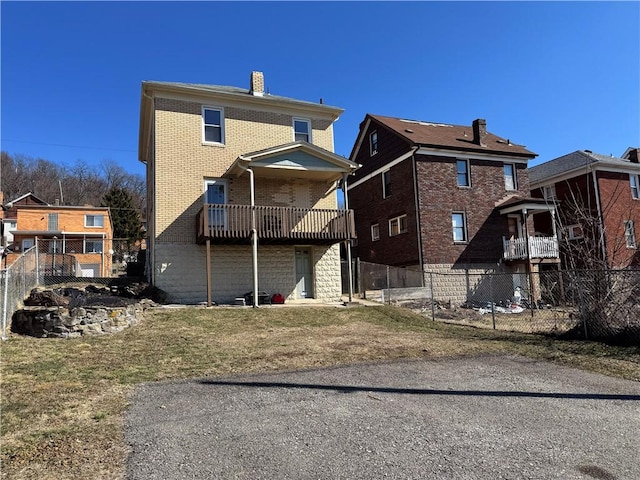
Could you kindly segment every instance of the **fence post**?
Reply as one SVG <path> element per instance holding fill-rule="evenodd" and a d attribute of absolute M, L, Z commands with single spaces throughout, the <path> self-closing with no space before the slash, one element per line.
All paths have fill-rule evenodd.
<path fill-rule="evenodd" d="M 7 340 L 6 331 L 7 320 L 8 306 L 8 292 L 10 271 L 8 268 L 4 270 L 4 277 L 3 304 L 2 315 L 3 313 L 2 322 L 2 334 L 1 336 L 2 340 Z"/>
<path fill-rule="evenodd" d="M 356 260 L 356 271 L 358 288 L 358 292 L 362 297 L 362 298 L 366 299 L 366 291 L 362 291 L 361 270 L 361 266 L 359 257 L 357 257 Z"/>
<path fill-rule="evenodd" d="M 580 314 L 582 318 L 583 322 L 583 327 L 585 336 L 585 340 L 588 340 L 587 321 L 587 314 L 586 305 L 584 299 L 584 282 L 581 275 L 579 271 L 576 271 L 576 276 L 578 280 L 578 287 L 580 303 Z"/>
<path fill-rule="evenodd" d="M 434 293 L 433 276 L 433 272 L 429 272 L 430 281 L 431 297 L 431 305 L 432 321 L 435 321 L 435 302 Z"/>
<path fill-rule="evenodd" d="M 388 303 L 390 306 L 391 302 L 390 281 L 390 267 L 388 264 L 386 267 L 386 286 L 388 293 Z"/>
<path fill-rule="evenodd" d="M 495 314 L 495 308 L 494 287 L 494 274 L 490 274 L 490 299 L 492 318 L 492 325 L 494 330 L 496 329 Z"/>

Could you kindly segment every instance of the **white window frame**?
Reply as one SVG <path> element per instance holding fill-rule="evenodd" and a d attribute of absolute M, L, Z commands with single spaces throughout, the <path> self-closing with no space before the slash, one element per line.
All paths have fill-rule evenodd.
<path fill-rule="evenodd" d="M 369 136 L 370 146 L 370 155 L 371 157 L 377 154 L 379 150 L 378 143 L 378 136 L 377 131 L 372 131 Z M 375 141 L 374 139 L 375 136 Z"/>
<path fill-rule="evenodd" d="M 392 195 L 392 191 L 390 173 L 390 169 L 387 169 L 381 173 L 383 198 L 387 198 Z M 388 187 L 387 189 L 387 184 L 388 183 Z M 388 178 L 388 182 L 387 182 L 387 178 Z"/>
<path fill-rule="evenodd" d="M 389 219 L 389 237 L 396 236 L 402 234 L 407 233 L 407 215 L 405 214 Z M 394 230 L 393 225 L 397 225 L 397 232 L 395 233 L 392 231 Z"/>
<path fill-rule="evenodd" d="M 557 199 L 557 195 L 556 191 L 555 184 L 550 184 L 552 185 L 546 185 L 542 187 L 543 196 L 546 201 L 551 201 L 555 202 Z"/>
<path fill-rule="evenodd" d="M 626 243 L 627 248 L 637 248 L 637 244 L 635 235 L 634 220 L 627 220 L 623 222 L 624 227 L 624 231 Z"/>
<path fill-rule="evenodd" d="M 24 252 L 35 245 L 35 239 L 31 238 L 24 238 L 26 239 L 22 239 L 21 245 L 22 251 L 23 252 Z"/>
<path fill-rule="evenodd" d="M 471 184 L 470 165 L 469 159 L 456 158 L 456 183 L 459 188 L 471 188 Z M 464 174 L 466 175 L 466 179 L 467 185 L 461 185 L 459 181 L 459 177 L 462 173 L 458 172 L 458 165 L 461 161 L 465 163 L 465 170 Z"/>
<path fill-rule="evenodd" d="M 306 118 L 294 117 L 292 121 L 293 131 L 293 138 L 294 142 L 299 140 L 295 137 L 299 134 L 296 130 L 296 122 L 305 123 L 309 131 L 305 134 L 308 135 L 308 139 L 303 141 L 309 142 L 307 143 L 312 143 L 312 127 L 311 120 Z M 300 132 L 301 135 L 306 133 Z"/>
<path fill-rule="evenodd" d="M 83 252 L 86 254 L 91 254 L 104 253 L 104 239 L 100 238 L 85 238 L 83 242 Z M 88 251 L 87 248 L 87 243 L 89 242 L 93 243 L 97 243 L 99 242 L 101 246 L 99 251 Z"/>
<path fill-rule="evenodd" d="M 47 219 L 47 230 L 50 231 L 57 231 L 59 230 L 58 225 L 59 217 L 58 213 L 49 213 Z"/>
<path fill-rule="evenodd" d="M 224 108 L 220 107 L 203 105 L 201 109 L 202 137 L 202 143 L 206 145 L 225 145 L 225 119 Z M 220 142 L 210 141 L 206 141 L 206 126 L 220 127 Z M 218 111 L 220 114 L 220 125 L 208 124 L 205 123 L 205 112 L 206 110 Z"/>
<path fill-rule="evenodd" d="M 376 241 L 380 240 L 380 233 L 379 224 L 377 223 L 371 225 L 371 239 L 372 241 Z"/>
<path fill-rule="evenodd" d="M 466 213 L 462 211 L 453 211 L 451 216 L 452 224 L 452 236 L 454 244 L 464 244 L 468 243 L 468 237 L 467 220 Z M 454 216 L 459 214 L 462 218 L 462 222 L 463 224 L 462 229 L 463 239 L 461 240 L 456 239 L 455 232 L 461 227 L 454 227 Z"/>
<path fill-rule="evenodd" d="M 640 198 L 640 175 L 634 174 L 629 174 L 630 185 L 631 189 L 631 195 L 633 199 L 639 200 Z"/>
<path fill-rule="evenodd" d="M 504 163 L 503 166 L 505 186 L 505 191 L 514 191 L 518 190 L 518 186 L 516 169 L 516 165 L 513 163 Z M 507 169 L 509 166 L 511 169 L 511 176 L 507 175 Z M 511 178 L 511 182 L 512 186 L 510 188 L 508 185 L 508 179 Z"/>
<path fill-rule="evenodd" d="M 85 214 L 85 228 L 104 228 L 104 219 L 105 215 L 101 214 Z M 91 225 L 88 224 L 88 220 L 89 216 L 94 218 L 93 224 Z M 97 218 L 101 218 L 101 224 L 99 225 L 95 225 L 95 219 Z"/>
<path fill-rule="evenodd" d="M 581 225 L 577 224 L 575 224 L 567 226 L 567 235 L 569 240 L 575 240 L 584 238 L 584 233 Z"/>

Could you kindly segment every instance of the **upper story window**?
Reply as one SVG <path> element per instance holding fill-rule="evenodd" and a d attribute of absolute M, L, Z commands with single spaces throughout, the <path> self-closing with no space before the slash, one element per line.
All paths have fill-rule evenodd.
<path fill-rule="evenodd" d="M 470 187 L 469 160 L 456 160 L 457 181 L 457 185 L 461 187 Z"/>
<path fill-rule="evenodd" d="M 304 141 L 310 143 L 312 142 L 311 135 L 312 129 L 310 120 L 298 118 L 293 118 L 294 136 L 294 141 Z"/>
<path fill-rule="evenodd" d="M 51 231 L 57 231 L 58 229 L 58 214 L 56 213 L 51 213 L 53 214 L 48 214 L 48 230 Z"/>
<path fill-rule="evenodd" d="M 545 200 L 549 201 L 553 201 L 557 200 L 555 185 L 549 185 L 543 187 L 543 195 Z"/>
<path fill-rule="evenodd" d="M 584 237 L 583 231 L 581 225 L 577 224 L 573 224 L 575 225 L 570 225 L 567 227 L 568 237 L 569 240 L 573 240 L 580 239 Z"/>
<path fill-rule="evenodd" d="M 628 220 L 624 222 L 624 229 L 625 233 L 626 245 L 629 248 L 636 248 L 637 244 L 636 245 L 636 240 L 633 220 Z"/>
<path fill-rule="evenodd" d="M 375 131 L 370 134 L 370 139 L 369 137 L 370 143 L 370 156 L 373 156 L 378 153 L 378 136 L 377 131 Z"/>
<path fill-rule="evenodd" d="M 85 215 L 85 227 L 104 227 L 104 215 L 91 215 L 87 214 L 89 215 Z"/>
<path fill-rule="evenodd" d="M 402 215 L 389 220 L 389 236 L 393 236 L 408 232 L 407 231 L 407 215 Z"/>
<path fill-rule="evenodd" d="M 468 241 L 467 235 L 466 216 L 464 212 L 452 212 L 452 226 L 453 238 L 454 242 L 459 243 L 463 243 Z"/>
<path fill-rule="evenodd" d="M 376 224 L 371 225 L 371 240 L 373 241 L 377 241 L 380 239 L 380 235 L 379 224 L 376 223 Z"/>
<path fill-rule="evenodd" d="M 630 181 L 632 198 L 636 199 L 640 199 L 640 186 L 639 175 L 629 174 Z"/>
<path fill-rule="evenodd" d="M 102 253 L 103 251 L 103 240 L 101 239 L 90 239 L 92 240 L 86 239 L 85 242 L 84 249 L 84 253 Z"/>
<path fill-rule="evenodd" d="M 505 190 L 510 191 L 517 190 L 517 186 L 516 171 L 514 164 L 504 164 L 504 170 Z"/>
<path fill-rule="evenodd" d="M 387 170 L 382 173 L 383 193 L 383 198 L 388 198 L 391 194 L 391 183 L 390 170 Z"/>
<path fill-rule="evenodd" d="M 203 143 L 220 144 L 224 144 L 224 111 L 222 108 L 206 107 L 202 106 L 203 133 Z"/>

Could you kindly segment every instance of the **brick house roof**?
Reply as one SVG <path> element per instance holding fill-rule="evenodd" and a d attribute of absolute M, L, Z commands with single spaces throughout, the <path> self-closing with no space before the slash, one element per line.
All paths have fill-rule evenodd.
<path fill-rule="evenodd" d="M 370 118 L 392 130 L 412 144 L 422 146 L 457 150 L 504 154 L 532 158 L 538 155 L 528 150 L 522 145 L 515 144 L 508 139 L 487 132 L 483 142 L 485 146 L 479 144 L 474 137 L 474 130 L 472 125 L 455 125 L 412 120 L 368 114 Z"/>

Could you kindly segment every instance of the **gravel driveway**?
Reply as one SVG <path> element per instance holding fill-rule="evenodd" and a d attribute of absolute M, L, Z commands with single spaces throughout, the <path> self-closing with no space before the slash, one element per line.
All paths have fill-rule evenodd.
<path fill-rule="evenodd" d="M 466 358 L 408 361 L 279 373 L 139 385 L 126 418 L 126 439 L 132 450 L 127 465 L 127 480 L 178 479 L 529 479 L 640 479 L 640 384 L 519 357 L 487 356 Z"/>

